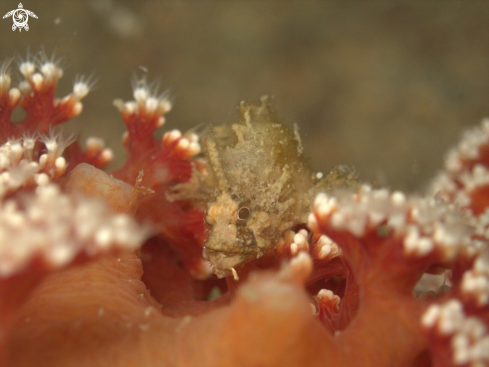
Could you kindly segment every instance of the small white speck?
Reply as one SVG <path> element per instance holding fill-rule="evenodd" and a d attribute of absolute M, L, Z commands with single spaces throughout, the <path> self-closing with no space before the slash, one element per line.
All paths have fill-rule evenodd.
<path fill-rule="evenodd" d="M 141 331 L 147 331 L 149 329 L 149 325 L 147 324 L 139 324 L 139 326 L 138 326 Z"/>

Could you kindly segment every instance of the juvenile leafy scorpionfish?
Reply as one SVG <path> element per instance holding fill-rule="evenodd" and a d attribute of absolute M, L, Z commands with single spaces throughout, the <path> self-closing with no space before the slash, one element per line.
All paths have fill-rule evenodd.
<path fill-rule="evenodd" d="M 251 260 L 259 258 L 272 249 L 285 231 L 300 223 L 305 223 L 312 197 L 315 177 L 312 171 L 304 161 L 301 142 L 296 126 L 292 127 L 280 121 L 270 103 L 270 97 L 261 97 L 261 106 L 240 103 L 240 121 L 231 125 L 215 126 L 210 128 L 203 134 L 202 141 L 210 176 L 213 182 L 214 190 L 206 215 L 206 221 L 212 227 L 204 249 L 204 256 L 212 265 L 214 273 L 219 277 L 225 277 L 234 273 L 234 268 Z"/>

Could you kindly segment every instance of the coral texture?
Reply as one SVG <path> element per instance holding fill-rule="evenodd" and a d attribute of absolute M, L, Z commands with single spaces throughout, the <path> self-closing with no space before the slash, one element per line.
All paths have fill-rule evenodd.
<path fill-rule="evenodd" d="M 54 130 L 55 126 L 82 112 L 81 101 L 92 87 L 89 79 L 77 79 L 71 94 L 58 100 L 55 95 L 57 83 L 63 72 L 58 62 L 41 54 L 18 63 L 23 79 L 17 88 L 11 85 L 11 59 L 0 69 L 0 291 L 0 366 L 349 366 L 484 366 L 489 364 L 489 253 L 486 248 L 489 230 L 489 120 L 465 135 L 458 147 L 448 154 L 445 171 L 436 176 L 428 195 L 408 197 L 402 193 L 356 184 L 353 173 L 342 168 L 327 173 L 323 191 L 310 201 L 310 213 L 297 215 L 288 227 L 279 219 L 280 234 L 269 235 L 266 250 L 236 265 L 224 280 L 212 275 L 213 265 L 202 257 L 208 235 L 219 238 L 226 226 L 210 228 L 204 221 L 209 202 L 228 191 L 231 202 L 238 199 L 239 170 L 219 164 L 218 176 L 237 176 L 214 189 L 209 170 L 217 171 L 208 146 L 205 159 L 200 156 L 199 136 L 193 132 L 167 131 L 159 141 L 153 135 L 172 106 L 166 94 L 161 95 L 143 80 L 134 82 L 134 101 L 114 101 L 127 129 L 122 141 L 129 156 L 123 168 L 107 173 L 102 170 L 114 156 L 101 139 L 89 138 L 84 151 L 74 139 Z M 248 162 L 243 169 L 266 163 L 271 179 L 280 183 L 281 175 L 314 175 L 301 181 L 319 180 L 323 174 L 287 171 L 302 166 L 299 162 L 276 169 L 274 161 L 265 161 L 257 146 L 246 151 Z M 244 203 L 242 208 L 223 208 L 244 221 L 265 208 Z M 11 123 L 12 112 L 19 106 L 26 111 L 24 120 Z M 232 158 L 233 152 L 224 145 L 219 148 Z M 254 191 L 265 193 L 261 185 Z"/>

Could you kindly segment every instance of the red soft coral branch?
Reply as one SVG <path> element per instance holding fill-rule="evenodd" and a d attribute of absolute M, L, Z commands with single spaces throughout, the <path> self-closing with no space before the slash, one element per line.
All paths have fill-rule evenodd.
<path fill-rule="evenodd" d="M 127 131 L 123 138 L 123 142 L 128 154 L 128 159 L 122 168 L 113 172 L 113 176 L 129 183 L 134 182 L 141 171 L 144 173 L 140 184 L 152 190 L 153 194 L 140 198 L 136 217 L 141 220 L 151 222 L 158 230 L 159 234 L 170 244 L 190 273 L 199 278 L 206 278 L 210 273 L 210 269 L 202 257 L 202 248 L 205 235 L 204 212 L 191 200 L 192 190 L 197 189 L 198 182 L 190 182 L 203 168 L 201 163 L 191 159 L 196 154 L 200 152 L 197 135 L 193 134 L 182 135 L 177 129 L 166 133 L 159 142 L 153 136 L 154 131 L 165 122 L 163 114 L 170 110 L 171 104 L 165 95 L 159 96 L 149 90 L 148 85 L 143 81 L 136 84 L 134 91 L 135 101 L 128 102 L 116 101 L 116 105 L 119 109 Z M 182 188 L 181 184 L 188 184 L 188 188 Z"/>

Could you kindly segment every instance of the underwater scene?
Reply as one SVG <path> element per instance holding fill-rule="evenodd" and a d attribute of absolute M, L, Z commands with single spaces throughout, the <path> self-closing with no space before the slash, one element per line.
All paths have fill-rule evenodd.
<path fill-rule="evenodd" d="M 212 1 L 57 0 L 18 2 L 7 0 L 0 3 L 0 207 L 0 366 L 203 366 L 474 367 L 489 366 L 489 15 L 489 2 L 473 1 Z"/>

